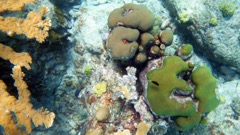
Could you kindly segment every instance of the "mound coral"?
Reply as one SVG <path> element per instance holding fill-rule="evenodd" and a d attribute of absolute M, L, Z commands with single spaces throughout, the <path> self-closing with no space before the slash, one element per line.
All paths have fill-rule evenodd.
<path fill-rule="evenodd" d="M 182 23 L 186 23 L 190 21 L 189 20 L 190 18 L 188 13 L 183 13 L 185 12 L 178 14 L 179 21 Z"/>
<path fill-rule="evenodd" d="M 150 30 L 153 27 L 155 19 L 154 15 L 151 12 L 146 6 L 142 5 L 138 5 L 130 3 L 129 4 L 125 4 L 123 7 L 113 10 L 110 14 L 108 20 L 109 27 L 115 27 L 121 24 L 122 25 L 127 26 L 132 28 L 136 28 L 141 30 L 144 31 Z"/>
<path fill-rule="evenodd" d="M 231 2 L 227 2 L 222 4 L 219 6 L 219 8 L 222 13 L 224 17 L 231 17 L 234 13 L 236 8 L 235 7 L 233 3 Z"/>
<path fill-rule="evenodd" d="M 107 45 L 106 45 L 111 57 L 116 60 L 127 61 L 132 61 L 136 64 L 140 64 L 144 63 L 149 59 L 151 59 L 163 55 L 163 50 L 165 49 L 165 45 L 171 45 L 173 38 L 173 31 L 169 29 L 163 30 L 161 34 L 157 34 L 154 36 L 148 32 L 153 29 L 154 23 L 157 25 L 161 22 L 159 18 L 156 20 L 154 16 L 149 9 L 143 5 L 129 4 L 125 4 L 123 7 L 113 10 L 110 14 L 108 18 L 108 24 L 111 29 L 113 29 L 108 39 Z M 152 46 L 155 44 L 157 46 Z"/>
<path fill-rule="evenodd" d="M 95 116 L 98 121 L 103 121 L 107 120 L 110 116 L 110 109 L 108 107 L 104 106 L 103 107 L 99 107 L 96 112 Z"/>
<path fill-rule="evenodd" d="M 164 45 L 171 45 L 173 40 L 173 34 L 172 30 L 168 29 L 167 29 L 163 31 L 159 34 L 159 37 L 161 41 Z"/>
<path fill-rule="evenodd" d="M 117 27 L 112 31 L 112 35 L 108 38 L 107 47 L 111 53 L 112 58 L 118 60 L 128 60 L 132 58 L 135 54 L 138 48 L 138 43 L 135 41 L 138 39 L 139 35 L 139 31 L 135 29 L 133 29 L 122 27 Z M 123 33 L 125 34 L 122 34 Z"/>

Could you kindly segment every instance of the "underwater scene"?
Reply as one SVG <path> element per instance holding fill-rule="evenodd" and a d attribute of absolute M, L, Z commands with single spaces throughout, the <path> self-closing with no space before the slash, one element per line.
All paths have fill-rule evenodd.
<path fill-rule="evenodd" d="M 240 7 L 240 0 L 0 0 L 0 135 L 240 135 Z"/>

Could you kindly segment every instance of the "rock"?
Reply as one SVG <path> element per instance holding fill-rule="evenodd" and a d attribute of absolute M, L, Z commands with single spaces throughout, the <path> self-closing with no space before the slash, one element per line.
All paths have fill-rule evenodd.
<path fill-rule="evenodd" d="M 238 35 L 239 31 L 237 26 L 240 25 L 238 18 L 240 17 L 240 10 L 236 10 L 232 17 L 228 18 L 224 17 L 219 10 L 219 6 L 225 2 L 221 0 L 219 1 L 213 1 L 206 3 L 205 0 L 192 1 L 192 0 L 181 1 L 177 0 L 172 0 L 167 2 L 168 6 L 172 12 L 174 16 L 176 16 L 181 13 L 187 13 L 189 16 L 189 23 L 180 23 L 181 29 L 187 31 L 181 31 L 188 34 L 189 39 L 194 43 L 194 48 L 198 48 L 194 50 L 196 50 L 204 56 L 218 63 L 231 67 L 235 68 L 236 71 L 240 72 L 240 68 L 238 68 L 240 65 L 240 49 Z M 218 25 L 213 27 L 209 23 L 210 19 L 216 16 L 219 20 Z M 234 3 L 236 7 L 240 5 L 240 1 L 235 1 Z"/>
<path fill-rule="evenodd" d="M 236 99 L 233 99 L 231 106 L 232 110 L 239 116 L 240 116 L 240 99 L 238 98 L 234 98 Z"/>

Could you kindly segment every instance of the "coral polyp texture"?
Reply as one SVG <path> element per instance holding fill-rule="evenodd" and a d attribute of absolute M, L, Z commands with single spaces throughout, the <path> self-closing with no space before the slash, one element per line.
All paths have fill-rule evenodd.
<path fill-rule="evenodd" d="M 173 40 L 173 31 L 169 29 L 165 29 L 167 30 L 162 31 L 159 35 L 160 38 L 162 43 L 166 45 L 171 45 Z"/>
<path fill-rule="evenodd" d="M 142 5 L 138 5 L 130 3 L 129 4 L 125 4 L 123 7 L 119 8 L 116 9 L 111 12 L 108 19 L 108 23 L 110 27 L 115 27 L 119 25 L 123 25 L 129 27 L 139 29 L 143 31 L 145 31 L 149 30 L 153 27 L 155 19 L 154 15 L 151 12 L 146 6 Z"/>
<path fill-rule="evenodd" d="M 112 58 L 115 59 L 120 60 L 118 59 L 124 60 L 128 60 L 132 58 L 135 54 L 138 48 L 138 43 L 135 41 L 138 39 L 139 35 L 140 34 L 138 30 L 129 28 L 121 27 L 117 27 L 112 31 L 112 35 L 109 37 L 107 45 L 107 48 L 110 50 Z"/>
<path fill-rule="evenodd" d="M 188 130 L 199 123 L 201 119 L 202 114 L 208 113 L 214 109 L 219 105 L 219 100 L 218 100 L 215 92 L 216 86 L 216 79 L 212 75 L 209 69 L 205 66 L 199 67 L 194 70 L 192 74 L 192 81 L 193 85 L 191 85 L 179 76 L 188 70 L 188 64 L 179 57 L 175 56 L 171 56 L 164 59 L 161 67 L 152 70 L 147 73 L 148 86 L 147 87 L 147 94 L 146 96 L 152 111 L 157 115 L 168 116 L 176 116 L 175 124 L 178 129 L 183 131 Z M 192 93 L 194 93 L 194 97 L 191 97 Z"/>

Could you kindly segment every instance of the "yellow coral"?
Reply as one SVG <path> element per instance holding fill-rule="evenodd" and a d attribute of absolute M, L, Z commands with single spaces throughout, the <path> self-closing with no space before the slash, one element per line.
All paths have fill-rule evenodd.
<path fill-rule="evenodd" d="M 51 25 L 51 21 L 48 17 L 44 20 L 42 20 L 43 15 L 49 12 L 49 10 L 45 7 L 41 6 L 40 11 L 38 12 L 33 11 L 29 13 L 26 19 L 22 19 L 13 17 L 9 17 L 5 18 L 0 16 L 0 30 L 6 33 L 10 36 L 12 36 L 15 34 L 13 33 L 20 34 L 25 34 L 28 38 L 33 39 L 31 38 L 36 38 L 37 41 L 41 43 L 48 37 L 48 32 L 49 28 Z"/>
<path fill-rule="evenodd" d="M 122 131 L 120 130 L 118 130 L 118 131 L 113 134 L 115 135 L 131 135 L 131 134 L 130 130 L 126 129 Z"/>
<path fill-rule="evenodd" d="M 8 10 L 9 11 L 18 11 L 22 10 L 22 9 L 24 5 L 35 1 L 36 0 L 1 0 L 0 3 L 1 7 L 0 5 L 0 13 Z"/>
<path fill-rule="evenodd" d="M 95 95 L 98 97 L 100 97 L 105 91 L 106 93 L 107 83 L 106 82 L 103 82 L 96 84 L 94 88 Z"/>
<path fill-rule="evenodd" d="M 151 124 L 150 123 L 142 122 L 138 124 L 138 128 L 136 134 L 137 135 L 147 135 L 148 132 L 151 127 Z"/>
<path fill-rule="evenodd" d="M 120 87 L 116 87 L 116 90 L 122 92 L 123 93 L 125 98 L 126 98 L 126 102 L 128 102 L 129 101 L 131 97 L 129 96 L 131 96 L 129 90 L 127 86 L 122 86 Z"/>

